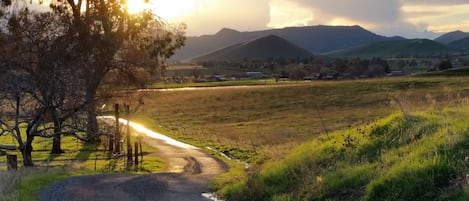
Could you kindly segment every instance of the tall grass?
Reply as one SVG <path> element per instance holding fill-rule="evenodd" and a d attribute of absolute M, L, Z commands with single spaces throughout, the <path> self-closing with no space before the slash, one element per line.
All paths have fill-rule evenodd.
<path fill-rule="evenodd" d="M 67 171 L 63 169 L 47 169 L 29 168 L 27 169 L 23 169 L 16 171 L 0 172 L 0 200 L 5 201 L 33 201 L 37 200 L 38 192 L 46 185 L 58 181 L 62 180 L 72 175 L 78 174 L 70 170 Z"/>
<path fill-rule="evenodd" d="M 181 140 L 206 146 L 221 146 L 220 151 L 232 151 L 241 158 L 257 157 L 264 158 L 281 159 L 294 147 L 304 142 L 318 137 L 320 133 L 343 129 L 353 126 L 357 126 L 376 119 L 384 117 L 398 110 L 408 113 L 430 107 L 439 107 L 450 104 L 469 94 L 469 79 L 423 78 L 407 78 L 400 78 L 352 81 L 316 82 L 299 82 L 292 85 L 276 85 L 259 88 L 241 88 L 186 91 L 160 92 L 145 92 L 145 108 L 134 115 L 144 124 L 156 130 L 161 130 Z"/>
<path fill-rule="evenodd" d="M 9 201 L 14 201 L 19 200 L 16 191 L 16 185 L 19 179 L 19 175 L 14 172 L 0 172 L 0 200 Z"/>
<path fill-rule="evenodd" d="M 283 160 L 268 164 L 259 173 L 255 174 L 240 182 L 224 188 L 220 192 L 225 194 L 228 200 L 253 200 L 248 195 L 256 195 L 255 200 L 363 200 L 367 201 L 394 200 L 467 200 L 469 196 L 467 172 L 469 172 L 468 160 L 469 152 L 469 116 L 468 107 L 448 108 L 450 109 L 436 110 L 420 113 L 396 113 L 378 121 L 369 123 L 361 127 L 346 129 L 331 133 L 329 137 L 323 136 L 302 145 L 295 149 Z"/>

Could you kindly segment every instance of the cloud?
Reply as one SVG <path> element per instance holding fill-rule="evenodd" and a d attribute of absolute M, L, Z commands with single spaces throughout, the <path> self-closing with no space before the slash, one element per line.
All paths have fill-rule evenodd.
<path fill-rule="evenodd" d="M 442 32 L 450 31 L 455 28 L 465 31 L 469 31 L 469 2 L 465 0 L 254 0 L 197 0 L 197 10 L 191 14 L 180 19 L 188 25 L 188 35 L 197 35 L 214 33 L 224 27 L 232 28 L 242 31 L 260 30 L 270 28 L 277 28 L 289 26 L 321 25 L 359 25 L 376 33 L 389 36 L 400 35 L 407 37 L 433 37 L 437 36 L 429 31 Z"/>
<path fill-rule="evenodd" d="M 288 26 L 306 26 L 310 24 L 314 20 L 314 16 L 311 10 L 307 8 L 301 7 L 293 2 L 286 0 L 271 0 L 270 5 L 270 20 L 267 27 L 280 28 Z"/>
<path fill-rule="evenodd" d="M 403 3 L 408 4 L 428 5 L 453 5 L 466 4 L 468 3 L 467 0 L 403 0 Z"/>
<path fill-rule="evenodd" d="M 315 19 L 320 23 L 324 23 L 333 18 L 346 18 L 351 20 L 369 23 L 373 23 L 394 22 L 400 18 L 400 4 L 398 0 L 388 0 L 384 1 L 368 0 L 355 0 L 351 1 L 335 0 L 290 0 L 302 7 L 306 7 L 311 9 L 315 16 L 323 16 Z"/>
<path fill-rule="evenodd" d="M 307 0 L 273 0 L 270 4 L 275 4 L 279 1 L 283 1 L 283 5 L 292 5 L 302 9 L 302 12 L 310 12 L 314 17 L 310 25 L 322 24 L 327 25 L 360 25 L 376 33 L 390 36 L 393 35 L 400 35 L 411 38 L 416 37 L 434 38 L 438 35 L 430 31 L 441 32 L 446 32 L 456 28 L 469 31 L 469 27 L 468 23 L 469 17 L 469 2 L 466 0 L 385 0 L 381 1 L 375 0 Z M 284 11 L 291 10 L 284 6 Z"/>
<path fill-rule="evenodd" d="M 188 33 L 192 35 L 198 35 L 216 32 L 222 28 L 227 27 L 243 31 L 265 29 L 270 20 L 270 13 L 269 0 L 254 0 L 256 1 L 248 0 L 198 0 L 196 11 L 180 20 L 184 22 L 188 25 Z"/>

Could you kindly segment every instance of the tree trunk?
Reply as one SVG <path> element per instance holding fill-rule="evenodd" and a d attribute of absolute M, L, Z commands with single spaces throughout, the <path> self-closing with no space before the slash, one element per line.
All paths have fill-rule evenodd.
<path fill-rule="evenodd" d="M 99 128 L 96 116 L 97 111 L 96 110 L 96 99 L 97 87 L 91 86 L 89 86 L 87 92 L 86 91 L 87 111 L 87 136 L 89 141 L 94 142 L 98 142 L 100 141 L 99 136 Z"/>
<path fill-rule="evenodd" d="M 56 111 L 53 112 L 54 130 L 54 135 L 53 140 L 51 153 L 56 154 L 60 154 L 65 152 L 61 149 L 61 133 L 62 131 L 61 122 Z"/>
<path fill-rule="evenodd" d="M 30 167 L 34 166 L 34 164 L 32 158 L 32 153 L 33 149 L 32 144 L 34 137 L 29 135 L 27 137 L 26 143 L 23 148 L 22 146 L 23 165 L 26 167 Z"/>

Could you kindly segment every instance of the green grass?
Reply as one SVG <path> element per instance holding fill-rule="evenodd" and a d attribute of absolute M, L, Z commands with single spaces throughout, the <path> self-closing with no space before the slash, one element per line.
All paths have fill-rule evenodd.
<path fill-rule="evenodd" d="M 409 115 L 416 111 L 425 110 L 429 108 L 439 111 L 448 106 L 466 103 L 469 92 L 469 80 L 456 77 L 452 78 L 417 77 L 392 78 L 354 81 L 314 82 L 300 82 L 284 85 L 271 85 L 259 88 L 218 89 L 189 91 L 152 92 L 142 93 L 146 107 L 135 114 L 142 124 L 180 140 L 203 147 L 208 146 L 250 162 L 253 169 L 245 173 L 241 168 L 236 168 L 214 181 L 212 187 L 233 200 L 261 200 L 266 197 L 272 200 L 302 200 L 306 197 L 313 196 L 310 200 L 335 200 L 362 200 L 367 194 L 372 195 L 373 190 L 366 188 L 372 178 L 379 177 L 385 173 L 374 171 L 382 167 L 387 171 L 396 163 L 395 158 L 402 157 L 409 153 L 418 154 L 428 154 L 425 149 L 415 149 L 415 146 L 428 148 L 426 144 L 416 146 L 415 142 L 429 142 L 420 140 L 429 133 L 439 132 L 441 124 L 434 122 L 440 117 Z M 407 165 L 404 161 L 397 162 L 403 166 L 409 165 L 412 169 L 394 172 L 400 175 L 420 171 L 418 164 L 428 164 L 429 169 L 421 171 L 444 175 L 454 170 L 443 170 L 438 163 L 421 160 Z M 316 143 L 301 146 L 309 157 L 302 158 L 291 151 L 303 143 L 316 139 Z M 363 128 L 363 125 L 376 127 L 370 136 L 372 127 L 366 127 L 367 136 L 363 137 L 351 128 Z M 313 156 L 314 151 L 305 147 L 321 147 L 321 153 Z M 321 185 L 312 181 L 328 182 L 330 178 L 337 178 L 334 182 Z M 414 132 L 414 135 L 403 135 L 404 131 Z M 396 115 L 396 111 L 405 114 L 406 118 Z M 252 179 L 235 182 L 246 176 Z M 275 162 L 283 160 L 285 165 L 279 165 Z M 434 161 L 445 161 L 443 156 Z M 341 170 L 336 172 L 326 172 L 331 169 Z M 356 162 L 342 161 L 348 158 Z M 337 134 L 337 129 L 343 133 Z M 258 169 L 264 169 L 259 174 Z M 287 173 L 275 174 L 282 171 Z"/>
<path fill-rule="evenodd" d="M 469 67 L 463 67 L 461 68 L 455 68 L 441 71 L 437 71 L 421 73 L 414 76 L 421 77 L 462 77 L 469 76 Z"/>
<path fill-rule="evenodd" d="M 364 58 L 383 57 L 393 57 L 406 55 L 407 56 L 427 56 L 447 54 L 455 51 L 453 49 L 445 45 L 426 39 L 406 39 L 408 40 L 386 41 L 378 42 L 349 49 L 331 53 L 328 55 L 336 57 L 360 57 Z"/>
<path fill-rule="evenodd" d="M 0 192 L 9 191 L 5 195 L 0 196 L 0 200 L 13 200 L 32 201 L 37 199 L 37 194 L 39 190 L 47 185 L 67 178 L 72 176 L 102 173 L 129 172 L 140 174 L 159 172 L 163 171 L 165 166 L 164 162 L 158 157 L 152 155 L 155 151 L 153 148 L 143 143 L 142 147 L 144 155 L 143 161 L 136 170 L 135 168 L 128 169 L 123 158 L 109 158 L 104 146 L 100 144 L 82 142 L 71 136 L 62 136 L 62 148 L 65 153 L 61 154 L 50 154 L 50 150 L 52 146 L 52 139 L 37 137 L 33 143 L 34 150 L 32 156 L 36 166 L 35 168 L 23 168 L 21 163 L 22 157 L 20 151 L 7 151 L 8 154 L 17 154 L 20 168 L 17 172 L 4 172 L 7 168 L 2 164 L 0 171 L 0 175 L 6 175 L 3 184 L 0 184 Z M 0 136 L 0 143 L 11 144 L 16 144 L 10 135 Z M 0 157 L 0 162 L 6 162 L 6 156 Z M 132 146 L 137 139 L 132 137 Z"/>
<path fill-rule="evenodd" d="M 400 78 L 352 81 L 316 82 L 298 82 L 292 85 L 273 85 L 259 88 L 217 89 L 197 91 L 185 91 L 153 92 L 141 93 L 144 97 L 145 107 L 136 114 L 144 125 L 181 140 L 199 145 L 223 146 L 222 151 L 229 149 L 242 150 L 262 155 L 268 158 L 281 158 L 293 147 L 304 141 L 313 139 L 319 134 L 362 124 L 369 121 L 384 117 L 397 110 L 411 111 L 431 107 L 438 107 L 462 100 L 469 94 L 469 80 L 463 79 L 429 78 L 412 78 Z"/>
<path fill-rule="evenodd" d="M 359 127 L 336 131 L 328 136 L 323 135 L 294 149 L 284 160 L 269 163 L 257 174 L 251 175 L 249 178 L 225 187 L 219 190 L 230 200 L 253 200 L 245 195 L 256 196 L 254 200 L 367 200 L 466 200 L 469 196 L 467 177 L 468 168 L 467 163 L 467 157 L 469 153 L 469 115 L 468 108 L 456 106 L 437 110 L 433 109 L 427 112 L 406 114 L 402 113 L 397 113 L 371 123 Z"/>

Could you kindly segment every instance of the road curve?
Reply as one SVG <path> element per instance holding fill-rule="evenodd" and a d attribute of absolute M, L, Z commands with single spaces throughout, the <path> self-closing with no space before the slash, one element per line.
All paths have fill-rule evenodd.
<path fill-rule="evenodd" d="M 156 149 L 156 155 L 164 159 L 167 165 L 166 171 L 162 173 L 140 175 L 126 174 L 104 174 L 74 177 L 51 185 L 42 190 L 39 195 L 39 201 L 105 201 L 109 200 L 120 201 L 210 201 L 201 195 L 208 191 L 207 186 L 209 180 L 227 170 L 227 165 L 215 158 L 205 153 L 199 148 L 176 141 L 175 140 L 149 130 L 140 125 L 130 122 L 130 126 L 141 133 L 145 134 L 142 141 Z M 114 117 L 101 117 L 105 121 L 114 121 Z M 120 119 L 124 123 L 127 121 Z"/>

